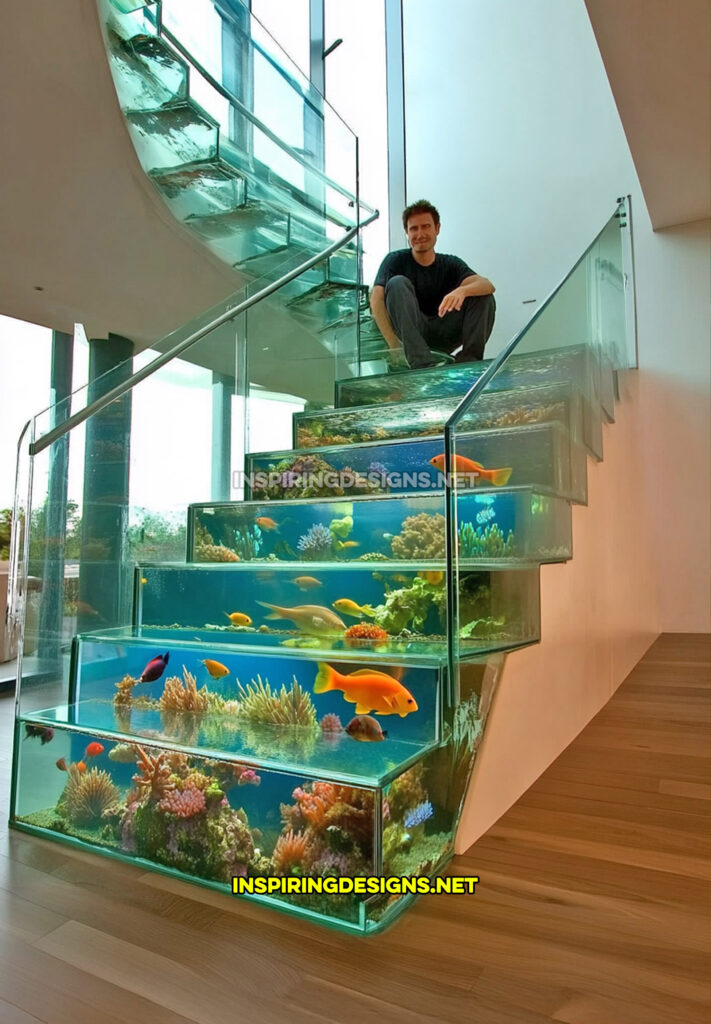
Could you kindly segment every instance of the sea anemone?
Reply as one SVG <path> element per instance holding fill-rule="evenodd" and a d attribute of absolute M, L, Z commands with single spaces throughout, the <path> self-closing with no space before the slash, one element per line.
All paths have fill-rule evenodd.
<path fill-rule="evenodd" d="M 159 701 L 160 709 L 170 711 L 195 711 L 202 712 L 207 710 L 208 702 L 207 686 L 203 686 L 198 692 L 195 677 L 183 666 L 183 683 L 178 676 L 169 677 L 165 682 L 164 689 Z"/>
<path fill-rule="evenodd" d="M 295 833 L 290 829 L 285 833 L 279 836 L 272 854 L 272 859 L 275 875 L 290 875 L 294 868 L 302 870 L 307 859 L 309 843 L 307 834 L 301 833 Z"/>
<path fill-rule="evenodd" d="M 238 682 L 239 706 L 239 717 L 251 722 L 284 726 L 298 726 L 315 727 L 317 722 L 316 710 L 309 693 L 302 689 L 295 677 L 289 690 L 282 684 L 280 691 L 272 690 L 268 681 L 263 681 L 258 674 L 257 681 L 253 680 L 245 686 Z"/>
<path fill-rule="evenodd" d="M 372 623 L 356 623 L 346 630 L 344 635 L 347 645 L 351 647 L 366 646 L 371 643 L 388 639 L 389 635 L 386 630 Z"/>
<path fill-rule="evenodd" d="M 329 529 L 322 524 L 313 524 L 305 534 L 300 537 L 297 543 L 297 547 L 305 559 L 312 560 L 317 560 L 327 555 L 331 550 L 333 538 Z"/>
<path fill-rule="evenodd" d="M 62 798 L 65 813 L 68 818 L 77 825 L 94 825 L 101 821 L 103 812 L 116 805 L 119 798 L 119 792 L 108 773 L 102 770 L 92 769 L 82 774 L 76 764 L 71 764 L 68 770 L 68 782 Z"/>
<path fill-rule="evenodd" d="M 191 818 L 206 810 L 206 802 L 205 795 L 202 789 L 189 787 L 181 791 L 174 790 L 166 794 L 157 805 L 160 810 L 174 815 L 179 818 L 186 819 Z"/>

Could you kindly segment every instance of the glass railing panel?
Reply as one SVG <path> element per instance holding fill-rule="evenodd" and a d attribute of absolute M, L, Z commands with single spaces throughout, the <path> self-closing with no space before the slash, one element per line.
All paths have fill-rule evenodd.
<path fill-rule="evenodd" d="M 129 625 L 133 622 L 134 568 L 139 559 L 174 561 L 185 557 L 187 509 L 196 492 L 229 500 L 233 480 L 241 466 L 242 444 L 231 442 L 243 434 L 244 404 L 235 372 L 239 344 L 235 325 L 228 322 L 191 347 L 188 359 L 175 359 L 33 456 L 28 572 L 38 595 L 39 613 L 37 655 L 23 664 L 20 706 L 24 714 L 67 699 L 72 637 L 78 632 Z M 84 406 L 152 361 L 157 353 L 145 350 L 95 381 L 63 405 L 35 419 L 35 437 L 43 437 L 76 406 Z M 93 343 L 100 348 L 111 343 Z"/>
<path fill-rule="evenodd" d="M 529 377 L 538 373 L 556 379 L 568 377 L 580 392 L 589 414 L 599 418 L 606 393 L 606 375 L 612 371 L 607 356 L 615 343 L 616 319 L 599 315 L 605 288 L 602 278 L 608 269 L 600 257 L 602 241 L 606 246 L 619 228 L 618 218 L 614 216 L 535 317 L 479 379 L 446 424 L 444 450 L 438 464 L 447 493 L 449 590 L 448 611 L 451 664 L 453 668 L 463 649 L 469 615 L 463 596 L 470 574 L 463 555 L 461 539 L 467 504 L 480 488 L 501 489 L 522 484 L 534 457 L 532 451 L 523 462 L 517 456 L 539 430 L 549 428 L 544 424 L 520 423 L 505 431 L 495 431 L 500 443 L 492 448 L 485 443 L 491 432 L 471 435 L 466 424 L 504 383 L 520 371 Z M 561 483 L 568 483 L 568 498 L 586 501 L 586 462 L 583 446 L 566 425 L 552 424 L 558 436 L 547 452 L 548 464 Z M 519 611 L 523 621 L 538 616 L 538 596 L 531 594 L 521 605 Z M 452 700 L 457 698 L 456 678 L 453 673 Z M 551 511 L 544 506 L 539 509 L 540 516 L 548 516 Z M 565 496 L 564 488 L 556 492 Z"/>

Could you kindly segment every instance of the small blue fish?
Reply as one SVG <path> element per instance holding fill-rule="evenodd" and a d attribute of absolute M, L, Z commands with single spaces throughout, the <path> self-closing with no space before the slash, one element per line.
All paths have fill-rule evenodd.
<path fill-rule="evenodd" d="M 485 507 L 482 511 L 477 514 L 476 519 L 477 524 L 483 524 L 489 521 L 495 517 L 495 511 L 491 505 Z"/>

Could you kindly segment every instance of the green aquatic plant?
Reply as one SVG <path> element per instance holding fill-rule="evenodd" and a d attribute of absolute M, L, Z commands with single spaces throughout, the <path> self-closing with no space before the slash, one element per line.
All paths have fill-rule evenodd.
<path fill-rule="evenodd" d="M 245 686 L 238 682 L 239 714 L 241 719 L 257 723 L 285 726 L 300 726 L 317 727 L 317 719 L 316 710 L 309 693 L 304 691 L 294 676 L 290 690 L 283 683 L 280 690 L 272 690 L 268 681 L 263 681 L 258 674 L 256 681 L 252 680 Z"/>
<path fill-rule="evenodd" d="M 516 546 L 514 532 L 510 529 L 506 538 L 496 523 L 483 527 L 479 526 L 475 528 L 471 522 L 461 523 L 458 533 L 460 556 L 464 558 L 479 557 L 490 557 L 494 558 L 511 557 L 516 554 Z"/>
<path fill-rule="evenodd" d="M 334 518 L 329 525 L 329 531 L 334 538 L 344 540 L 349 536 L 353 528 L 354 523 L 352 515 L 347 515 L 340 518 Z"/>
<path fill-rule="evenodd" d="M 373 617 L 375 624 L 395 636 L 405 629 L 411 629 L 421 632 L 424 628 L 427 617 L 432 609 L 436 609 L 442 620 L 446 610 L 446 590 L 440 585 L 431 584 L 422 577 L 416 576 L 410 585 L 386 593 L 385 603 L 374 608 Z"/>

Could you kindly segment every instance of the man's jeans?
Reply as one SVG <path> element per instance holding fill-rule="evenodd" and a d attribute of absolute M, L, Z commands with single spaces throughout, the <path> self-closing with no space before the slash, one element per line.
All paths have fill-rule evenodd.
<path fill-rule="evenodd" d="M 456 358 L 457 362 L 477 361 L 483 358 L 484 348 L 493 328 L 496 308 L 493 295 L 471 296 L 464 300 L 461 310 L 448 312 L 444 317 L 424 315 L 420 309 L 412 282 L 403 275 L 393 277 L 387 282 L 385 293 L 386 308 L 394 329 L 402 343 L 409 366 L 415 368 L 431 365 L 437 360 L 431 348 L 450 353 L 460 345 L 464 347 Z"/>

